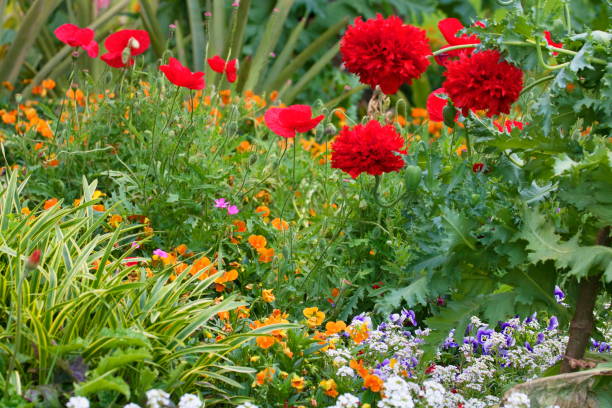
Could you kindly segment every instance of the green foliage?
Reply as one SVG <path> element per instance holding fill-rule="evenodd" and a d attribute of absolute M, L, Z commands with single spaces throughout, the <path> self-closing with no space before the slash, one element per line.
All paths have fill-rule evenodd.
<path fill-rule="evenodd" d="M 16 172 L 2 181 L 0 199 L 0 298 L 4 306 L 0 309 L 0 332 L 5 339 L 0 350 L 1 383 L 5 384 L 11 376 L 19 376 L 26 381 L 21 387 L 30 394 L 48 384 L 56 384 L 54 394 L 39 394 L 35 402 L 53 405 L 50 397 L 71 390 L 99 401 L 107 406 L 134 398 L 140 399 L 145 391 L 157 385 L 171 392 L 189 392 L 196 381 L 207 380 L 218 397 L 227 386 L 238 385 L 224 373 L 240 370 L 227 361 L 225 355 L 238 348 L 255 335 L 295 327 L 289 324 L 269 326 L 250 333 L 237 334 L 212 344 L 202 333 L 218 331 L 209 321 L 217 314 L 245 305 L 232 296 L 215 303 L 208 289 L 218 275 L 201 280 L 191 276 L 168 281 L 169 272 L 161 271 L 147 279 L 144 268 L 125 266 L 125 257 L 130 254 L 129 244 L 134 238 L 134 226 L 109 231 L 102 227 L 107 214 L 96 214 L 91 211 L 96 183 L 84 183 L 82 205 L 62 209 L 59 203 L 45 211 L 36 210 L 29 216 L 20 214 L 23 204 L 19 196 L 26 183 L 18 184 Z M 32 265 L 27 259 L 36 248 L 41 251 L 41 258 Z"/>

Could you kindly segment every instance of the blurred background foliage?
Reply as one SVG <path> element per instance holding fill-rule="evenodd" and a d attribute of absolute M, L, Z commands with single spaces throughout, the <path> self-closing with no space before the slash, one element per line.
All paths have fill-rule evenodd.
<path fill-rule="evenodd" d="M 466 24 L 473 22 L 477 16 L 486 17 L 505 12 L 494 0 L 244 0 L 240 1 L 222 0 L 0 0 L 0 80 L 3 84 L 0 104 L 10 103 L 11 91 L 27 94 L 45 78 L 54 78 L 59 84 L 58 91 L 67 87 L 66 74 L 71 68 L 71 48 L 60 43 L 52 34 L 56 26 L 69 22 L 96 30 L 96 39 L 101 43 L 108 34 L 120 28 L 142 28 L 150 32 L 153 48 L 145 56 L 147 64 L 172 54 L 195 70 L 207 70 L 207 83 L 221 86 L 220 78 L 206 66 L 206 58 L 218 54 L 240 59 L 240 77 L 236 91 L 252 90 L 258 93 L 280 92 L 282 101 L 288 103 L 321 99 L 335 105 L 352 95 L 351 103 L 356 103 L 360 98 L 357 80 L 339 69 L 338 41 L 345 26 L 357 16 L 369 18 L 379 13 L 400 15 L 409 23 L 418 24 L 426 28 L 434 49 L 444 44 L 435 23 L 445 16 L 458 18 Z M 566 0 L 571 2 L 575 27 L 580 28 L 587 20 L 593 29 L 606 29 L 610 14 L 610 5 L 598 0 Z M 412 105 L 423 106 L 425 96 L 441 82 L 440 71 L 430 70 L 429 74 L 398 95 Z M 106 66 L 99 60 L 80 61 L 93 78 L 99 78 L 106 73 Z M 516 7 L 529 7 L 529 0 L 516 1 Z"/>

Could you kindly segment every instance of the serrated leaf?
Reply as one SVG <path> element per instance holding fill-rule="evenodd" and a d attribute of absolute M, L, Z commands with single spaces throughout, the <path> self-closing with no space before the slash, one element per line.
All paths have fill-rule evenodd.
<path fill-rule="evenodd" d="M 449 208 L 443 208 L 441 216 L 449 234 L 447 238 L 448 249 L 453 249 L 456 247 L 464 245 L 473 250 L 475 250 L 475 239 L 468 234 L 473 228 L 472 223 L 466 218 L 456 211 Z"/>
<path fill-rule="evenodd" d="M 425 305 L 427 304 L 427 298 L 429 294 L 428 284 L 428 280 L 426 276 L 422 276 L 404 288 L 396 289 L 390 291 L 376 307 L 383 313 L 389 313 L 399 308 L 404 300 L 407 303 L 408 307 L 412 307 L 418 304 Z"/>
<path fill-rule="evenodd" d="M 546 185 L 539 187 L 534 179 L 530 187 L 522 189 L 519 191 L 522 199 L 528 204 L 540 202 L 557 189 L 558 185 L 557 184 L 549 183 Z"/>
<path fill-rule="evenodd" d="M 592 269 L 604 273 L 607 281 L 612 281 L 612 248 L 597 245 L 589 246 L 580 246 L 578 234 L 567 241 L 563 241 L 555 231 L 553 224 L 547 221 L 544 216 L 534 209 L 524 211 L 524 228 L 517 234 L 516 239 L 527 240 L 528 260 L 534 264 L 547 261 L 553 261 L 557 267 L 562 269 L 569 268 L 568 273 L 579 278 L 586 277 Z"/>

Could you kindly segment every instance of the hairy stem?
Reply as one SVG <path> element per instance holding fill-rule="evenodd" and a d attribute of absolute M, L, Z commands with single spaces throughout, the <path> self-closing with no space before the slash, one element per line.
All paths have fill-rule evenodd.
<path fill-rule="evenodd" d="M 593 315 L 596 299 L 601 286 L 600 281 L 602 276 L 598 275 L 592 275 L 582 280 L 579 285 L 579 292 L 574 315 L 570 324 L 569 339 L 564 358 L 561 365 L 561 373 L 566 373 L 574 371 L 578 368 L 576 364 L 573 364 L 574 360 L 582 359 L 588 344 L 589 339 L 594 327 L 594 319 Z M 610 242 L 610 226 L 600 229 L 597 238 L 597 245 L 609 246 Z"/>

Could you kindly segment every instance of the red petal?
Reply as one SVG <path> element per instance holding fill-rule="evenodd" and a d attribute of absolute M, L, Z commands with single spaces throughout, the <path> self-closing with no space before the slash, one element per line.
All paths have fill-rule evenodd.
<path fill-rule="evenodd" d="M 150 39 L 146 30 L 121 30 L 114 33 L 107 37 L 104 43 L 107 50 L 112 53 L 122 52 L 128 45 L 129 40 L 133 38 L 138 41 L 139 48 L 130 48 L 131 55 L 134 56 L 144 53 L 150 46 Z"/>
<path fill-rule="evenodd" d="M 94 31 L 88 28 L 80 28 L 73 24 L 63 24 L 56 29 L 54 33 L 59 40 L 66 44 L 74 47 L 87 45 L 93 40 L 94 36 Z"/>
<path fill-rule="evenodd" d="M 107 52 L 101 56 L 101 59 L 110 66 L 115 68 L 119 68 L 124 67 L 127 65 L 122 62 L 122 53 L 120 52 Z M 128 65 L 133 65 L 134 63 L 133 59 L 130 58 Z"/>
<path fill-rule="evenodd" d="M 218 73 L 222 73 L 224 72 L 226 63 L 224 59 L 217 55 L 214 56 L 214 57 L 207 60 L 210 67 L 213 71 Z"/>
<path fill-rule="evenodd" d="M 226 75 L 228 82 L 232 83 L 236 81 L 237 77 L 237 59 L 232 59 L 234 60 L 229 61 L 226 67 Z"/>
<path fill-rule="evenodd" d="M 449 101 L 439 97 L 436 95 L 445 93 L 444 88 L 438 88 L 429 95 L 427 99 L 426 105 L 430 120 L 433 121 L 440 122 L 444 120 L 443 115 L 443 110 Z"/>
<path fill-rule="evenodd" d="M 91 41 L 91 42 L 81 47 L 87 52 L 87 53 L 89 57 L 94 58 L 98 57 L 99 48 L 98 43 L 94 40 Z"/>
<path fill-rule="evenodd" d="M 455 45 L 457 37 L 457 32 L 465 28 L 463 24 L 459 20 L 455 18 L 447 18 L 442 20 L 438 22 L 438 27 L 440 31 L 446 40 L 450 45 Z"/>
<path fill-rule="evenodd" d="M 271 131 L 280 136 L 286 138 L 291 138 L 295 137 L 295 130 L 285 127 L 282 123 L 279 117 L 280 113 L 286 109 L 280 108 L 271 108 L 266 111 L 264 117 L 265 123 Z"/>

